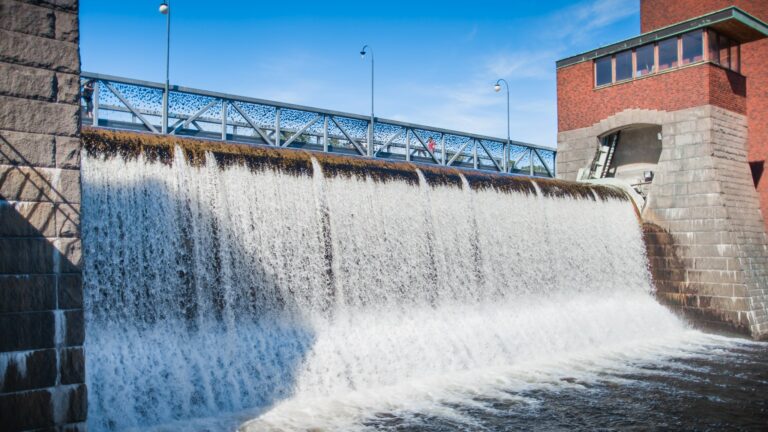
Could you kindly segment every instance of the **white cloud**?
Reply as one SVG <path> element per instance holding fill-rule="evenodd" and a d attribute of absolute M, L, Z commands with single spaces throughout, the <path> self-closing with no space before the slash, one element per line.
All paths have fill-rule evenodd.
<path fill-rule="evenodd" d="M 485 74 L 492 77 L 502 77 L 508 79 L 516 79 L 520 78 L 533 79 L 549 78 L 553 76 L 554 72 L 552 65 L 558 56 L 556 52 L 547 50 L 540 51 L 525 51 L 505 52 L 499 53 L 491 57 L 486 61 Z"/>
<path fill-rule="evenodd" d="M 557 107 L 556 95 L 539 93 L 531 96 L 515 94 L 515 87 L 523 86 L 532 80 L 554 80 L 555 72 L 554 62 L 567 54 L 571 46 L 589 37 L 598 30 L 637 13 L 637 0 L 594 0 L 573 5 L 552 14 L 535 24 L 536 28 L 545 29 L 546 33 L 538 35 L 545 39 L 526 44 L 532 49 L 498 52 L 490 56 L 464 81 L 421 89 L 426 99 L 438 102 L 436 108 L 421 114 L 419 121 L 446 127 L 458 127 L 469 131 L 502 137 L 506 132 L 505 99 L 489 90 L 496 78 L 504 78 L 511 82 L 513 96 L 511 119 L 513 138 L 545 145 L 554 145 L 556 132 Z"/>
<path fill-rule="evenodd" d="M 471 29 L 467 34 L 465 37 L 465 42 L 470 42 L 474 41 L 479 31 L 479 27 L 477 24 L 473 24 L 472 28 Z"/>
<path fill-rule="evenodd" d="M 594 0 L 587 2 L 580 3 L 557 12 L 549 18 L 545 28 L 551 29 L 551 35 L 568 45 L 589 37 L 590 33 L 628 17 L 638 12 L 638 0 Z"/>

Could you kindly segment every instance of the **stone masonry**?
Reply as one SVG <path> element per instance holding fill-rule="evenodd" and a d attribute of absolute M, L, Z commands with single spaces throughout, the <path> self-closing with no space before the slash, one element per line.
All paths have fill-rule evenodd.
<path fill-rule="evenodd" d="M 84 335 L 79 218 L 80 213 L 79 62 L 78 0 L 0 0 L 0 431 L 26 430 L 69 431 L 85 430 L 87 406 L 83 349 Z"/>
<path fill-rule="evenodd" d="M 590 165 L 597 149 L 599 137 L 631 125 L 660 125 L 662 129 L 662 151 L 646 205 L 641 215 L 646 227 L 649 259 L 659 298 L 682 311 L 697 322 L 732 329 L 760 338 L 768 337 L 768 246 L 758 194 L 755 190 L 747 158 L 747 121 L 745 116 L 713 105 L 704 106 L 668 112 L 654 110 L 626 109 L 589 127 L 558 133 L 558 178 L 576 181 L 577 171 Z"/>

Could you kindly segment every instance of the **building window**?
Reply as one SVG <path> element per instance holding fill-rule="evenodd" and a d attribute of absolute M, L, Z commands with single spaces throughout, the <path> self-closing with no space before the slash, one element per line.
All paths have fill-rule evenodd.
<path fill-rule="evenodd" d="M 672 38 L 658 42 L 658 47 L 659 71 L 664 70 L 678 66 L 678 38 Z"/>
<path fill-rule="evenodd" d="M 732 70 L 736 72 L 740 72 L 740 46 L 737 42 L 717 33 L 714 31 L 710 30 L 708 35 L 709 41 L 709 60 L 721 66 Z"/>
<path fill-rule="evenodd" d="M 684 65 L 701 61 L 703 60 L 703 32 L 699 30 L 699 31 L 690 32 L 682 35 L 682 59 L 681 64 Z"/>
<path fill-rule="evenodd" d="M 658 42 L 639 46 L 632 50 L 621 51 L 612 56 L 608 55 L 595 60 L 595 82 L 598 87 L 635 78 L 678 67 L 702 62 L 706 60 L 737 72 L 740 70 L 740 47 L 738 43 L 710 29 L 689 31 L 677 37 L 671 37 Z"/>
<path fill-rule="evenodd" d="M 596 85 L 599 86 L 612 83 L 612 57 L 609 56 L 598 59 L 595 63 L 596 73 Z"/>
<path fill-rule="evenodd" d="M 655 46 L 652 44 L 639 47 L 635 50 L 636 62 L 635 76 L 638 77 L 644 76 L 653 73 L 655 70 Z"/>
<path fill-rule="evenodd" d="M 736 72 L 740 72 L 740 45 L 732 41 L 730 50 L 731 64 L 731 69 Z"/>
<path fill-rule="evenodd" d="M 718 37 L 716 33 L 710 30 L 708 35 L 709 51 L 709 60 L 714 63 L 720 64 L 720 59 L 719 54 L 720 54 L 718 46 Z"/>
<path fill-rule="evenodd" d="M 718 36 L 719 60 L 719 64 L 727 68 L 731 68 L 730 61 L 730 43 L 729 39 L 723 36 Z"/>
<path fill-rule="evenodd" d="M 626 51 L 615 54 L 616 81 L 620 81 L 630 79 L 632 78 L 632 51 Z"/>

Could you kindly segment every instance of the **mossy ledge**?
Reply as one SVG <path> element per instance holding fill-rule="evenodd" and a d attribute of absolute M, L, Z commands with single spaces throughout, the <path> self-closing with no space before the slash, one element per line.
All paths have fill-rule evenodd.
<path fill-rule="evenodd" d="M 322 167 L 323 173 L 326 177 L 336 177 L 355 178 L 362 180 L 369 178 L 377 182 L 386 182 L 396 180 L 403 181 L 412 185 L 418 185 L 419 179 L 414 164 L 405 162 L 382 160 L 328 153 L 314 152 L 310 154 L 319 162 Z"/>
<path fill-rule="evenodd" d="M 82 131 L 83 148 L 90 154 L 110 158 L 119 156 L 125 159 L 132 159 L 142 155 L 148 160 L 169 165 L 173 163 L 175 146 L 179 146 L 190 163 L 196 166 L 204 165 L 207 152 L 212 153 L 218 165 L 222 167 L 236 165 L 245 166 L 254 171 L 275 170 L 295 175 L 313 175 L 312 157 L 319 162 L 326 177 L 356 178 L 361 180 L 370 179 L 378 182 L 403 181 L 416 186 L 420 182 L 417 170 L 421 171 L 430 186 L 462 187 L 461 175 L 466 178 L 472 190 L 494 189 L 506 193 L 536 194 L 534 180 L 545 197 L 568 197 L 594 200 L 596 195 L 603 200 L 613 199 L 629 200 L 624 192 L 616 188 L 550 179 L 506 175 L 447 167 L 424 165 L 401 161 L 391 161 L 328 153 L 311 152 L 303 150 L 279 148 L 257 145 L 236 144 L 185 137 L 153 134 L 145 132 L 123 131 L 84 127 Z"/>
<path fill-rule="evenodd" d="M 311 175 L 313 171 L 310 155 L 306 152 L 289 149 L 282 150 L 263 146 L 252 146 L 167 135 L 162 135 L 140 132 L 131 132 L 89 128 L 82 128 L 82 139 L 84 148 L 89 154 L 100 155 L 108 158 L 120 156 L 126 159 L 131 159 L 143 154 L 149 161 L 158 161 L 168 165 L 172 164 L 175 146 L 180 146 L 186 158 L 192 165 L 199 166 L 205 164 L 206 152 L 212 152 L 219 167 L 242 165 L 256 171 L 268 169 L 278 170 L 296 175 L 301 174 Z"/>
<path fill-rule="evenodd" d="M 442 186 L 462 188 L 463 187 L 463 183 L 460 170 L 455 168 L 424 165 L 417 165 L 418 168 L 422 173 L 428 185 L 433 187 Z"/>
<path fill-rule="evenodd" d="M 494 189 L 506 193 L 522 193 L 528 195 L 536 195 L 536 189 L 530 178 L 518 176 L 505 175 L 501 175 L 489 172 L 471 171 L 464 174 L 472 190 L 481 190 Z"/>
<path fill-rule="evenodd" d="M 600 185 L 593 185 L 586 183 L 568 182 L 557 180 L 541 178 L 536 178 L 535 181 L 544 196 L 549 197 L 568 197 L 566 196 L 588 199 L 595 199 L 595 195 L 604 201 L 611 199 L 625 201 L 629 200 L 628 195 L 618 188 Z"/>

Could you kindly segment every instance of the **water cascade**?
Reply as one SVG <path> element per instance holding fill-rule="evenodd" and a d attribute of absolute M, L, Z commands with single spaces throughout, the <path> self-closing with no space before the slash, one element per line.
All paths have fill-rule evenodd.
<path fill-rule="evenodd" d="M 223 162 L 223 156 L 210 153 L 192 159 L 178 146 L 162 159 L 146 152 L 130 155 L 108 155 L 92 149 L 82 158 L 83 227 L 87 321 L 87 365 L 91 430 L 138 428 L 192 418 L 253 409 L 252 431 L 266 429 L 282 407 L 294 400 L 328 399 L 386 389 L 412 380 L 437 380 L 450 374 L 482 371 L 642 341 L 685 330 L 683 324 L 653 299 L 639 224 L 630 202 L 599 187 L 572 191 L 553 181 L 504 180 L 479 174 L 442 173 L 408 164 L 401 173 L 387 177 L 374 169 L 365 175 L 300 152 L 302 160 L 289 167 Z"/>

